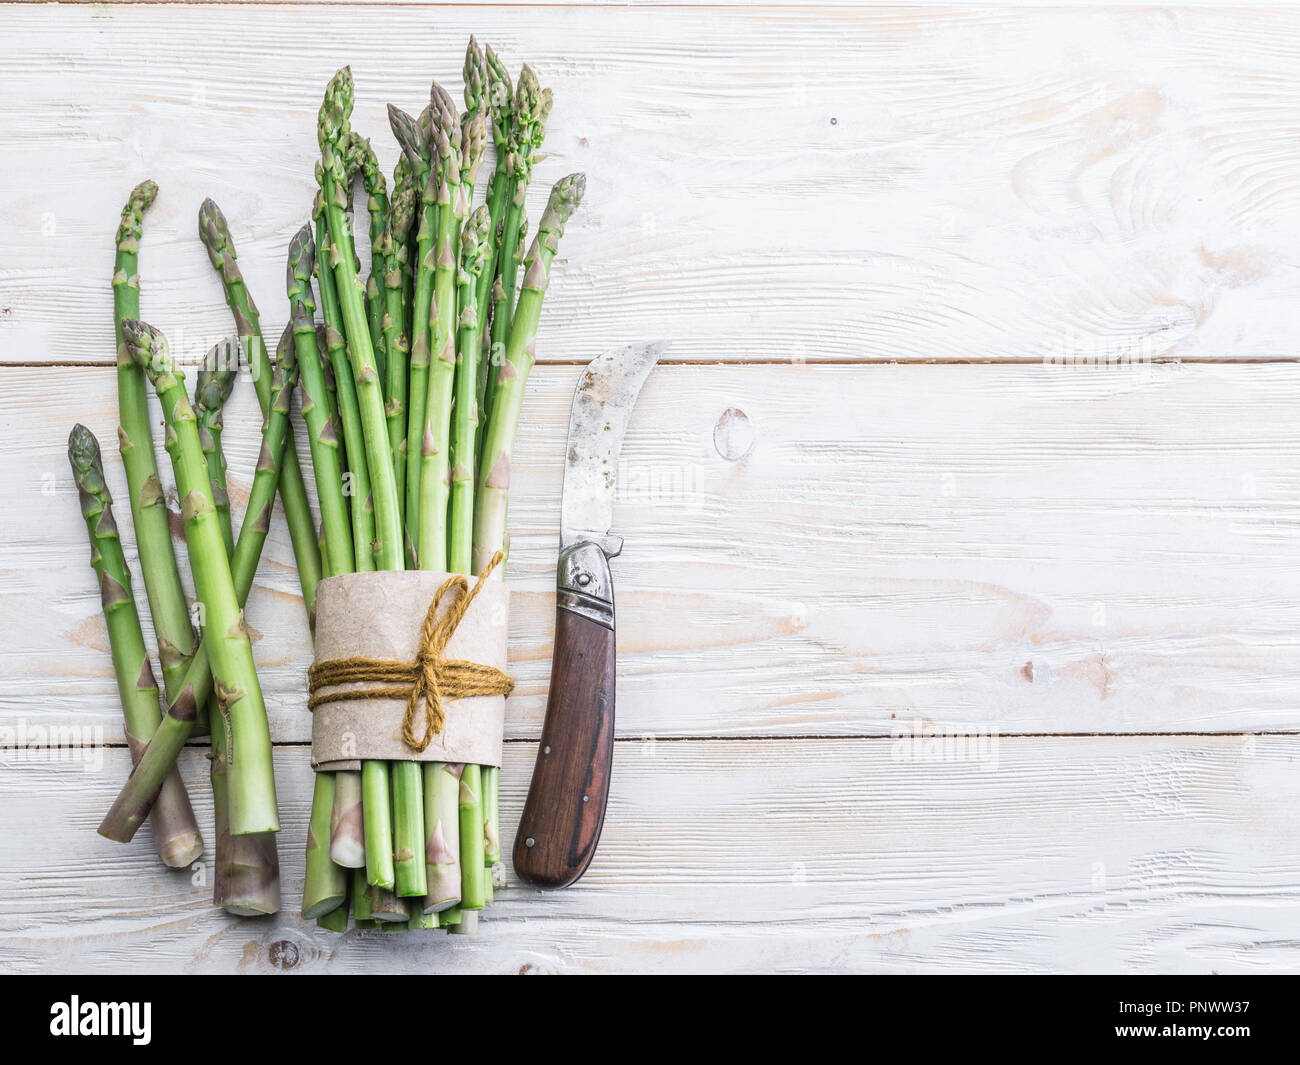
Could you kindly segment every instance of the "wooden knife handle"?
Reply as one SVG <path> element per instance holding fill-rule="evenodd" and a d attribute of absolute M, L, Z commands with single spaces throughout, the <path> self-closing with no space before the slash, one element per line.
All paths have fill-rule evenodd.
<path fill-rule="evenodd" d="M 556 628 L 548 703 L 538 754 L 513 853 L 514 870 L 526 882 L 542 888 L 563 888 L 580 878 L 592 860 L 602 830 L 610 781 L 614 734 L 616 660 L 612 586 L 607 560 L 598 545 L 583 543 L 562 553 L 559 566 Z"/>

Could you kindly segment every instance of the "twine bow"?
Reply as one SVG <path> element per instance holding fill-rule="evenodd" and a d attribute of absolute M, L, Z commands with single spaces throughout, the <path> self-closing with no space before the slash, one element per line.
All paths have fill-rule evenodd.
<path fill-rule="evenodd" d="M 406 698 L 407 703 L 402 726 L 403 740 L 415 751 L 423 753 L 446 723 L 444 701 L 480 696 L 509 695 L 515 683 L 504 671 L 481 663 L 443 658 L 443 652 L 486 580 L 505 557 L 499 550 L 471 588 L 466 575 L 450 575 L 440 586 L 429 607 L 421 629 L 416 661 L 412 662 L 354 657 L 314 663 L 309 670 L 309 709 L 335 701 Z M 377 681 L 384 686 L 323 692 L 322 688 Z M 442 619 L 437 616 L 445 596 L 454 596 Z M 420 705 L 424 706 L 423 735 L 416 736 Z"/>

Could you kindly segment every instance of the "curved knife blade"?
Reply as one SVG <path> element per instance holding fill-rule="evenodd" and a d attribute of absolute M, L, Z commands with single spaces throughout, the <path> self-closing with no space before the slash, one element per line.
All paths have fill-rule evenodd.
<path fill-rule="evenodd" d="M 561 548 L 586 540 L 600 545 L 609 558 L 619 554 L 622 539 L 608 535 L 611 524 L 619 455 L 631 413 L 645 380 L 669 345 L 665 342 L 629 346 L 594 359 L 584 371 L 575 390 L 568 433 L 561 513 Z"/>

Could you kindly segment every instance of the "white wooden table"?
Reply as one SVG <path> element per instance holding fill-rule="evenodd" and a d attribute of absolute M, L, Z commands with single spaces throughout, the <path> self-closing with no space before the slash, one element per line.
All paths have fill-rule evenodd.
<path fill-rule="evenodd" d="M 865 9 L 846 7 L 319 5 L 0 6 L 0 478 L 0 633 L 0 969 L 173 971 L 1300 970 L 1300 222 L 1300 11 Z M 548 686 L 562 439 L 577 365 L 631 339 L 673 338 L 673 358 L 649 382 L 626 445 L 621 501 L 619 737 L 605 838 L 588 876 L 565 893 L 501 890 L 477 937 L 330 935 L 296 917 L 310 788 L 303 672 L 310 648 L 287 539 L 278 518 L 248 610 L 277 745 L 285 903 L 278 920 L 235 920 L 212 910 L 208 872 L 166 873 L 144 837 L 123 848 L 93 831 L 128 768 L 100 611 L 63 448 L 77 419 L 111 444 L 116 420 L 109 283 L 116 218 L 128 188 L 147 175 L 163 186 L 142 242 L 143 313 L 192 356 L 231 328 L 193 221 L 204 194 L 224 206 L 270 336 L 284 319 L 283 249 L 310 205 L 318 96 L 335 67 L 350 61 L 359 87 L 355 123 L 393 164 L 383 105 L 419 108 L 432 75 L 457 92 L 468 33 L 538 68 L 557 96 L 531 213 L 554 177 L 583 168 L 591 185 L 556 269 L 523 428 L 512 521 L 512 659 L 520 686 L 508 709 L 502 826 L 510 850 Z M 233 497 L 244 503 L 259 419 L 246 386 L 227 417 Z M 202 746 L 183 760 L 201 818 L 211 824 Z M 935 729 L 982 734 L 964 748 L 924 738 Z"/>

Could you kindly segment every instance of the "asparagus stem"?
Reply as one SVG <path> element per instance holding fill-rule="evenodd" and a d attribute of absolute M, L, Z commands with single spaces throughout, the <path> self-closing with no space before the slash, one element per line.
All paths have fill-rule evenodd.
<path fill-rule="evenodd" d="M 419 193 L 419 221 L 417 230 L 409 362 L 407 439 L 404 521 L 407 566 L 414 567 L 419 528 L 421 449 L 427 397 L 427 382 L 430 360 L 429 326 L 435 268 L 434 244 L 437 227 L 437 172 L 427 133 L 432 125 L 433 107 L 426 108 L 418 122 L 390 103 L 388 110 L 391 128 L 411 166 L 413 186 Z"/>
<path fill-rule="evenodd" d="M 396 894 L 403 898 L 422 897 L 427 893 L 425 859 L 425 831 L 420 764 L 412 761 L 395 761 L 390 766 L 392 784 L 393 836 Z"/>
<path fill-rule="evenodd" d="M 551 266 L 566 223 L 576 209 L 585 190 L 585 175 L 575 174 L 561 179 L 553 188 L 527 259 L 527 268 L 506 354 L 493 395 L 478 477 L 475 505 L 473 571 L 479 573 L 505 544 L 505 521 L 513 446 L 527 378 L 535 360 L 534 343 Z"/>
<path fill-rule="evenodd" d="M 348 922 L 348 907 L 345 899 L 343 903 L 337 906 L 332 910 L 322 915 L 316 919 L 317 926 L 325 930 L 341 934 L 347 932 Z"/>
<path fill-rule="evenodd" d="M 492 766 L 482 766 L 482 778 L 484 817 L 483 827 L 485 864 L 489 867 L 500 864 L 499 815 L 499 768 Z"/>
<path fill-rule="evenodd" d="M 515 290 L 520 260 L 516 250 L 520 242 L 527 188 L 537 153 L 541 147 L 552 98 L 550 90 L 543 91 L 533 70 L 524 63 L 517 83 L 509 141 L 506 146 L 509 191 L 497 253 L 493 298 L 492 345 L 494 355 L 507 351 L 515 304 Z"/>
<path fill-rule="evenodd" d="M 357 392 L 365 450 L 374 501 L 377 569 L 400 570 L 404 567 L 402 525 L 384 407 L 384 398 L 365 317 L 354 259 L 352 238 L 345 215 L 344 164 L 340 152 L 342 139 L 350 133 L 348 123 L 353 104 L 353 85 L 350 67 L 340 69 L 327 87 L 318 118 L 318 141 L 323 155 L 317 172 L 331 243 L 331 259 L 342 312 L 345 336 Z M 364 823 L 368 882 L 391 889 L 395 879 L 388 765 L 368 760 L 362 767 Z M 420 806 L 419 790 L 409 797 L 405 789 L 420 786 L 418 773 L 412 781 L 408 776 L 398 776 L 399 802 L 405 807 Z"/>
<path fill-rule="evenodd" d="M 459 319 L 451 454 L 453 461 L 450 477 L 449 568 L 451 572 L 467 574 L 471 573 L 471 555 L 473 532 L 475 451 L 479 419 L 477 373 L 482 322 L 477 301 L 477 281 L 484 267 L 486 250 L 490 243 L 488 207 L 484 206 L 474 212 L 462 233 L 458 287 Z"/>
<path fill-rule="evenodd" d="M 69 435 L 68 452 L 91 544 L 91 563 L 98 581 L 128 742 L 133 758 L 137 760 L 160 721 L 159 690 L 146 649 L 131 586 L 130 576 L 112 509 L 112 499 L 104 476 L 99 443 L 87 427 L 77 424 Z M 203 843 L 184 784 L 173 766 L 152 814 L 154 845 L 163 863 L 174 868 L 186 867 L 202 853 Z"/>
<path fill-rule="evenodd" d="M 260 328 L 260 317 L 245 284 L 225 217 L 213 200 L 206 199 L 199 210 L 199 235 L 221 280 L 226 301 L 234 317 L 237 331 L 244 345 L 260 405 L 266 417 L 272 400 L 272 369 Z M 286 441 L 281 475 L 280 494 L 297 564 L 299 579 L 309 619 L 314 617 L 315 589 L 322 573 L 315 527 L 294 442 L 291 435 Z"/>
<path fill-rule="evenodd" d="M 372 918 L 385 924 L 404 923 L 410 918 L 410 905 L 406 899 L 398 896 L 389 888 L 371 884 L 369 906 Z"/>
<path fill-rule="evenodd" d="M 350 130 L 344 141 L 345 165 L 349 173 L 360 171 L 366 192 L 372 259 L 371 271 L 365 286 L 367 315 L 372 345 L 382 381 L 386 381 L 386 370 L 388 355 L 382 323 L 385 306 L 384 265 L 382 254 L 375 256 L 375 246 L 381 245 L 390 209 L 386 181 L 369 140 Z"/>
<path fill-rule="evenodd" d="M 410 346 L 406 317 L 409 300 L 406 288 L 407 278 L 408 239 L 416 211 L 416 191 L 412 182 L 409 160 L 403 155 L 399 161 L 387 225 L 379 247 L 385 266 L 384 281 L 385 311 L 382 323 L 388 355 L 385 410 L 396 481 L 399 512 L 404 522 L 405 503 L 408 363 Z"/>
<path fill-rule="evenodd" d="M 326 575 L 352 572 L 354 568 L 354 548 L 347 502 L 343 494 L 343 482 L 339 451 L 339 434 L 327 408 L 324 368 L 317 346 L 310 278 L 315 257 L 310 225 L 304 225 L 289 243 L 286 288 L 289 301 L 296 355 L 300 371 L 300 409 L 307 428 L 328 562 Z"/>
<path fill-rule="evenodd" d="M 317 918 L 338 908 L 345 902 L 347 896 L 348 872 L 331 860 L 329 843 L 331 815 L 334 803 L 335 779 L 333 772 L 316 772 L 306 849 L 306 869 L 301 913 L 304 918 Z"/>
<path fill-rule="evenodd" d="M 364 827 L 362 809 L 362 794 L 361 773 L 357 771 L 339 771 L 334 774 L 335 780 L 335 790 L 330 831 L 330 856 L 335 863 L 346 868 L 365 869 Z"/>
<path fill-rule="evenodd" d="M 494 374 L 488 369 L 499 365 L 501 353 L 493 351 L 490 323 L 499 246 L 502 235 L 503 218 L 510 189 L 510 154 L 509 147 L 514 121 L 514 91 L 506 68 L 489 46 L 485 50 L 488 83 L 487 101 L 496 153 L 496 161 L 487 196 L 490 218 L 490 238 L 484 270 L 479 279 L 475 301 L 482 311 L 483 325 L 478 382 L 480 412 L 489 411 L 489 391 Z"/>
<path fill-rule="evenodd" d="M 218 525 L 192 407 L 183 384 L 183 374 L 173 366 L 164 335 L 136 319 L 122 322 L 123 344 L 144 368 L 159 397 L 168 431 L 167 441 L 181 498 L 189 557 L 198 597 L 204 608 L 203 629 L 222 717 L 212 726 L 230 728 L 230 827 L 234 835 L 278 830 L 270 739 L 264 701 L 253 661 L 251 645 Z"/>
<path fill-rule="evenodd" d="M 382 396 L 353 257 L 353 245 L 344 211 L 347 202 L 343 186 L 343 163 L 338 151 L 338 139 L 347 132 L 347 123 L 352 105 L 352 77 L 347 66 L 337 73 L 328 87 L 319 117 L 318 135 L 322 152 L 321 182 L 325 214 L 331 238 L 331 256 L 343 318 L 345 335 L 356 385 L 375 510 L 378 569 L 399 570 L 403 568 L 400 524 Z"/>
<path fill-rule="evenodd" d="M 214 803 L 215 833 L 213 903 L 238 916 L 258 916 L 278 913 L 280 902 L 279 868 L 275 832 L 268 832 L 234 836 L 229 829 L 229 735 L 224 727 L 211 731 L 210 778 Z M 226 462 L 221 444 L 221 411 L 230 394 L 237 374 L 239 345 L 222 342 L 209 351 L 203 370 L 196 377 L 195 409 L 201 441 L 228 555 L 233 555 L 233 538 L 225 476 Z M 200 708 L 200 725 L 206 710 L 208 719 L 220 722 L 220 713 L 215 696 L 210 696 Z"/>
<path fill-rule="evenodd" d="M 134 770 L 98 830 L 103 836 L 127 843 L 147 814 L 193 727 L 199 706 L 210 698 L 214 689 L 206 639 L 192 660 L 158 728 L 144 750 Z M 262 443 L 246 509 L 230 568 L 240 606 L 246 601 L 269 528 L 289 428 L 290 397 L 297 380 L 297 366 L 291 336 L 287 327 L 280 342 L 272 387 L 272 401 L 263 426 Z"/>
<path fill-rule="evenodd" d="M 430 912 L 441 912 L 459 903 L 461 897 L 459 788 L 462 766 L 458 764 L 424 763 L 423 768 L 426 837 L 427 889 L 425 908 Z"/>
<path fill-rule="evenodd" d="M 358 557 L 354 545 L 339 456 L 339 433 L 325 406 L 325 368 L 318 351 L 310 286 L 314 255 L 310 225 L 304 225 L 289 243 L 286 289 L 290 304 L 296 351 L 301 373 L 301 410 L 308 432 L 321 515 L 321 533 L 326 575 L 353 572 Z M 307 858 L 302 916 L 319 917 L 339 907 L 347 893 L 345 868 L 332 860 L 331 825 L 335 802 L 335 778 L 331 771 L 317 771 L 307 846 Z M 349 402 L 346 386 L 352 379 L 350 367 L 335 378 L 343 403 Z M 353 440 L 353 458 L 366 470 L 365 453 L 359 438 Z M 353 514 L 361 509 L 358 500 Z"/>
<path fill-rule="evenodd" d="M 350 889 L 354 916 L 360 928 L 360 922 L 372 920 L 370 901 L 370 893 L 363 868 L 356 868 L 352 870 Z M 340 774 L 336 774 L 336 784 L 338 779 Z"/>
<path fill-rule="evenodd" d="M 370 885 L 390 890 L 395 886 L 394 851 L 389 795 L 390 786 L 388 762 L 371 760 L 362 763 L 362 803 L 367 880 Z"/>
<path fill-rule="evenodd" d="M 439 572 L 447 569 L 447 510 L 449 486 L 449 462 L 450 418 L 455 374 L 456 266 L 462 208 L 460 173 L 461 132 L 453 111 L 445 110 L 435 119 L 439 160 L 438 219 L 434 292 L 435 315 L 425 420 L 421 432 L 420 514 L 416 556 L 420 569 Z"/>
<path fill-rule="evenodd" d="M 484 904 L 483 878 L 484 860 L 483 816 L 480 766 L 473 764 L 466 764 L 460 777 L 459 788 L 459 815 L 461 886 L 460 906 L 464 910 L 482 909 Z"/>
<path fill-rule="evenodd" d="M 140 316 L 138 256 L 144 214 L 157 195 L 157 184 L 146 180 L 134 188 L 123 209 L 116 239 L 116 257 L 113 281 L 115 334 L 118 347 L 117 372 L 119 411 L 119 444 L 127 479 L 129 503 L 144 582 L 157 641 L 162 678 L 169 698 L 173 697 L 197 644 L 171 541 L 169 519 L 154 452 L 144 373 L 122 349 L 121 320 Z"/>
<path fill-rule="evenodd" d="M 235 836 L 231 834 L 229 824 L 229 742 L 226 728 L 218 727 L 211 732 L 210 777 L 214 802 L 214 820 L 216 833 L 213 894 L 213 903 L 238 916 L 255 916 L 276 914 L 280 907 L 280 884 L 276 832 L 266 832 Z M 220 716 L 215 714 L 213 719 L 220 727 Z"/>
<path fill-rule="evenodd" d="M 347 455 L 351 494 L 352 537 L 356 572 L 365 572 L 375 569 L 374 546 L 374 510 L 356 390 L 344 340 L 342 316 L 338 301 L 333 272 L 329 266 L 331 247 L 321 199 L 318 194 L 316 212 L 316 253 L 314 269 L 319 288 L 325 335 L 325 347 L 336 384 L 338 412 L 342 426 L 344 449 Z"/>
<path fill-rule="evenodd" d="M 233 555 L 234 541 L 226 474 L 227 466 L 221 444 L 223 425 L 222 411 L 233 390 L 238 374 L 238 348 L 233 351 L 233 360 L 226 344 L 220 343 L 210 349 L 203 368 L 196 375 L 194 405 L 201 444 L 207 465 L 210 483 L 222 534 L 228 556 Z"/>

